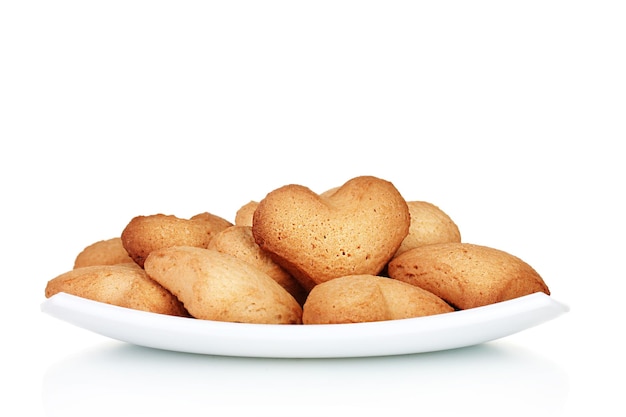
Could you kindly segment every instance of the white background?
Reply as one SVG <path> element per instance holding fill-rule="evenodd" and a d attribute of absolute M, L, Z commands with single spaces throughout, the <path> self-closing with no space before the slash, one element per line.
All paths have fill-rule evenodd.
<path fill-rule="evenodd" d="M 626 103 L 626 15 L 621 1 L 448 1 L 426 2 L 372 1 L 105 1 L 7 1 L 0 3 L 0 150 L 2 274 L 2 409 L 33 416 L 221 415 L 288 416 L 393 411 L 397 415 L 616 415 L 624 411 L 621 384 L 625 370 L 623 355 L 624 207 L 624 151 Z M 464 241 L 496 247 L 519 256 L 540 271 L 555 298 L 570 305 L 571 311 L 558 319 L 492 343 L 455 351 L 397 357 L 342 360 L 262 360 L 178 354 L 128 346 L 72 326 L 41 313 L 46 281 L 71 268 L 75 255 L 91 242 L 118 235 L 133 215 L 163 212 L 184 217 L 207 211 L 232 220 L 238 207 L 286 183 L 300 183 L 320 192 L 366 173 L 392 181 L 406 198 L 436 203 L 458 223 Z"/>

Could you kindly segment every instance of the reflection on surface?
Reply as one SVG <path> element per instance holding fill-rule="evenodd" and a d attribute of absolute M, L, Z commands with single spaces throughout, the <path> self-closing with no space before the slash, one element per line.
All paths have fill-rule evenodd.
<path fill-rule="evenodd" d="M 568 389 L 568 376 L 552 363 L 515 346 L 493 343 L 454 350 L 422 354 L 371 358 L 331 359 L 259 359 L 211 356 L 162 351 L 125 344 L 114 343 L 81 353 L 51 367 L 43 378 L 43 405 L 49 416 L 105 415 L 109 416 L 168 415 L 186 413 L 227 415 L 244 412 L 252 416 L 291 416 L 335 415 L 362 411 L 391 413 L 395 415 L 461 415 L 525 415 L 550 412 L 558 414 L 564 404 Z"/>

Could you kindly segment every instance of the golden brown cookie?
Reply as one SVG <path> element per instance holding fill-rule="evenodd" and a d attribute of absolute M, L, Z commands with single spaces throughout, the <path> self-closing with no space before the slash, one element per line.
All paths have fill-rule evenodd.
<path fill-rule="evenodd" d="M 320 283 L 345 275 L 378 274 L 397 250 L 408 233 L 410 216 L 406 202 L 392 183 L 375 177 L 364 176 L 351 179 L 334 192 L 330 197 L 322 197 L 304 186 L 292 184 L 273 190 L 260 202 L 254 214 L 252 230 L 257 244 L 265 251 L 269 252 L 273 260 L 289 272 L 308 290 Z"/>
<path fill-rule="evenodd" d="M 160 285 L 148 277 L 145 271 L 131 261 L 130 263 L 114 265 L 97 265 L 77 268 L 56 277 L 48 282 L 45 291 L 45 296 L 50 297 L 58 293 L 62 292 L 97 301 L 122 307 L 162 314 L 188 317 L 188 314 L 178 299 Z"/>
<path fill-rule="evenodd" d="M 195 215 L 190 218 L 190 220 L 199 221 L 205 222 L 206 229 L 208 234 L 213 235 L 233 225 L 230 221 L 209 212 L 204 212 Z"/>
<path fill-rule="evenodd" d="M 312 290 L 304 306 L 302 319 L 304 324 L 330 324 L 368 322 L 401 319 L 446 313 L 454 311 L 452 307 L 435 295 L 427 291 L 403 282 L 383 277 L 371 275 L 354 275 L 337 278 L 318 285 Z"/>
<path fill-rule="evenodd" d="M 431 203 L 423 201 L 407 201 L 411 218 L 411 222 L 408 234 L 397 251 L 396 256 L 411 248 L 430 244 L 454 242 L 461 242 L 461 237 L 459 229 L 455 222 L 443 211 L 438 207 Z"/>
<path fill-rule="evenodd" d="M 120 237 L 116 237 L 96 242 L 84 248 L 77 256 L 74 263 L 74 268 L 98 265 L 112 265 L 133 262 L 132 259 L 124 248 Z"/>
<path fill-rule="evenodd" d="M 443 243 L 423 246 L 411 249 L 394 258 L 388 265 L 388 273 L 390 277 L 417 286 L 433 293 L 459 309 L 466 309 L 495 303 L 538 292 L 551 293 L 541 277 L 529 264 L 506 252 L 489 247 L 466 243 Z"/>
<path fill-rule="evenodd" d="M 232 226 L 215 235 L 209 244 L 207 248 L 232 255 L 251 264 L 253 266 L 270 276 L 284 288 L 301 304 L 306 300 L 307 293 L 297 280 L 281 267 L 272 260 L 268 253 L 264 252 L 255 242 L 250 226 Z"/>
<path fill-rule="evenodd" d="M 279 284 L 266 274 L 247 263 L 231 255 L 204 248 L 178 246 L 156 250 L 150 253 L 145 262 L 144 267 L 149 276 L 169 290 L 181 301 L 192 316 L 199 319 L 234 322 L 265 324 L 301 324 L 302 308 L 298 302 Z"/>
<path fill-rule="evenodd" d="M 121 237 L 123 246 L 131 257 L 138 265 L 142 266 L 146 258 L 151 251 L 162 248 L 174 246 L 192 246 L 206 248 L 214 235 L 225 228 L 230 226 L 230 223 L 209 213 L 201 213 L 188 220 L 171 215 L 157 214 L 145 216 L 138 216 L 132 219 L 122 232 Z"/>
<path fill-rule="evenodd" d="M 254 212 L 259 203 L 255 201 L 251 201 L 240 207 L 237 211 L 235 217 L 235 225 L 240 226 L 252 226 L 252 221 Z"/>
<path fill-rule="evenodd" d="M 320 194 L 321 197 L 328 198 L 332 196 L 340 187 L 334 187 L 325 191 Z"/>

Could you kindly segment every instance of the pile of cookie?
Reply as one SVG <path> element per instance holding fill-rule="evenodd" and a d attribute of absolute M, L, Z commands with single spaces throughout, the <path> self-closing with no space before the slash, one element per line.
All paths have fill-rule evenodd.
<path fill-rule="evenodd" d="M 372 176 L 359 176 L 319 195 L 303 185 L 290 184 L 271 191 L 260 201 L 249 201 L 238 210 L 233 222 L 209 212 L 186 218 L 163 214 L 141 215 L 132 218 L 118 236 L 93 243 L 76 256 L 73 269 L 48 281 L 45 291 L 46 298 L 62 292 L 123 307 L 156 313 L 208 320 L 264 324 L 327 324 L 383 321 L 440 314 L 492 304 L 537 292 L 551 294 L 542 277 L 528 264 L 517 257 L 499 249 L 463 242 L 458 226 L 445 212 L 431 202 L 407 200 L 391 182 Z"/>

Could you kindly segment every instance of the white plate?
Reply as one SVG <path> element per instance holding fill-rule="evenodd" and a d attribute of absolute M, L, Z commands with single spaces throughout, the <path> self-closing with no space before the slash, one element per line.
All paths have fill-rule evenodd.
<path fill-rule="evenodd" d="M 162 315 L 119 307 L 82 298 L 64 293 L 59 293 L 43 302 L 41 308 L 43 312 L 77 326 L 114 339 L 141 346 L 181 352 L 229 356 L 287 358 L 319 358 L 380 356 L 428 352 L 469 346 L 486 342 L 507 336 L 555 318 L 569 310 L 567 306 L 542 293 L 537 293 L 511 300 L 477 308 L 418 318 L 366 323 L 318 325 L 281 325 L 228 323 Z"/>

